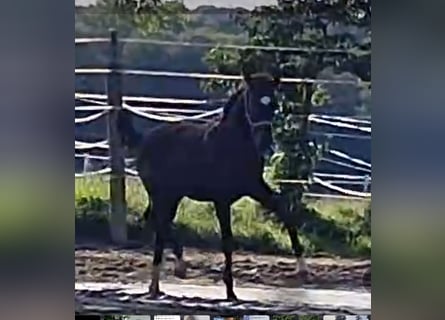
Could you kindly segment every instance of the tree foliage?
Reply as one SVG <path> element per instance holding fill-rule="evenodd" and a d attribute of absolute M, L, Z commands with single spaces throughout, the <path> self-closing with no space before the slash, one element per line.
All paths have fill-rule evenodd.
<path fill-rule="evenodd" d="M 255 72 L 266 71 L 278 73 L 284 77 L 315 79 L 325 68 L 332 68 L 336 73 L 349 72 L 354 74 L 364 81 L 370 81 L 371 7 L 371 0 L 278 0 L 277 5 L 261 6 L 248 13 L 237 14 L 233 17 L 248 35 L 249 45 L 291 47 L 302 48 L 298 51 L 284 50 L 280 51 L 250 50 L 236 51 L 216 47 L 209 52 L 205 59 L 214 72 L 238 74 L 242 65 Z M 308 119 L 313 107 L 325 104 L 329 99 L 323 86 L 309 82 L 303 81 L 297 84 L 283 84 L 280 93 L 280 106 L 274 122 L 274 134 L 279 152 L 271 159 L 274 169 L 274 179 L 286 179 L 309 180 L 317 161 L 325 150 L 326 144 L 309 138 L 310 124 Z M 305 186 L 284 185 L 280 187 L 289 197 L 289 204 L 298 204 Z M 214 90 L 229 89 L 235 86 L 234 82 L 217 80 L 208 82 L 204 86 L 206 90 Z M 291 211 L 297 212 L 301 208 L 289 207 Z"/>
<path fill-rule="evenodd" d="M 88 10 L 83 19 L 96 33 L 98 32 L 103 35 L 107 34 L 109 29 L 112 28 L 119 30 L 120 36 L 130 36 L 136 34 L 140 36 L 146 36 L 156 34 L 161 31 L 168 30 L 173 33 L 179 32 L 185 29 L 187 20 L 185 14 L 187 10 L 183 3 L 178 1 L 144 0 L 98 0 L 96 4 Z"/>

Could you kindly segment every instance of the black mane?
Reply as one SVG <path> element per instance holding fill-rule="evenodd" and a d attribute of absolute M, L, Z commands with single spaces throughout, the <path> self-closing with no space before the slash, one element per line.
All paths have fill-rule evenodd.
<path fill-rule="evenodd" d="M 244 92 L 245 89 L 242 87 L 240 87 L 230 96 L 228 100 L 224 106 L 223 111 L 223 115 L 221 121 L 225 120 L 226 118 L 230 113 L 233 108 L 236 104 L 237 100 L 238 100 L 240 95 Z"/>

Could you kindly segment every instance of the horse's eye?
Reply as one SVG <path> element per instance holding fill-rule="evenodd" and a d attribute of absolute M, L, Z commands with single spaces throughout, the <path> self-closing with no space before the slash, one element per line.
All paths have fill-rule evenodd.
<path fill-rule="evenodd" d="M 263 96 L 260 100 L 261 103 L 265 105 L 269 105 L 271 101 L 271 98 L 268 96 Z"/>

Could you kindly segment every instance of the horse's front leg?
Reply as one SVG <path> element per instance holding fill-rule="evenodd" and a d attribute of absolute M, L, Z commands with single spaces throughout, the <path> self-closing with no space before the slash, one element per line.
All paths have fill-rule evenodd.
<path fill-rule="evenodd" d="M 264 180 L 261 180 L 249 195 L 261 204 L 267 209 L 274 212 L 286 228 L 291 241 L 293 252 L 297 259 L 297 275 L 302 277 L 305 280 L 309 273 L 307 265 L 304 258 L 304 248 L 298 238 L 297 223 L 298 225 L 297 216 L 291 214 L 288 209 L 285 198 L 280 194 L 271 189 Z"/>
<path fill-rule="evenodd" d="M 164 249 L 168 236 L 171 236 L 171 220 L 176 211 L 179 199 L 174 197 L 153 196 L 153 208 L 152 212 L 155 231 L 155 243 L 153 260 L 152 265 L 152 278 L 149 287 L 149 293 L 151 297 L 157 297 L 164 294 L 160 289 L 160 275 Z"/>
<path fill-rule="evenodd" d="M 227 300 L 238 300 L 234 292 L 233 287 L 232 264 L 232 253 L 234 249 L 234 245 L 231 224 L 231 219 L 230 202 L 216 202 L 215 205 L 217 217 L 219 221 L 221 231 L 222 245 L 222 250 L 225 256 L 225 268 L 223 274 L 223 280 L 226 286 Z"/>

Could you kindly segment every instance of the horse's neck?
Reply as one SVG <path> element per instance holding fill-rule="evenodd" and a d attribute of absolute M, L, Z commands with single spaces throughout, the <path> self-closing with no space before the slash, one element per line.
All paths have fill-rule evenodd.
<path fill-rule="evenodd" d="M 239 91 L 241 92 L 236 93 L 236 97 L 230 97 L 228 104 L 225 108 L 225 112 L 220 122 L 220 125 L 228 129 L 232 130 L 236 129 L 240 129 L 246 126 L 245 107 L 245 100 L 246 96 L 244 91 Z"/>
<path fill-rule="evenodd" d="M 255 157 L 257 151 L 253 139 L 250 126 L 246 114 L 246 100 L 247 96 L 245 92 L 238 97 L 238 99 L 230 107 L 229 111 L 220 121 L 215 131 L 215 137 L 218 142 L 218 147 L 222 147 L 223 152 L 232 151 L 241 152 L 245 155 L 246 159 L 252 159 Z M 263 157 L 257 157 L 261 161 L 260 165 L 263 166 Z"/>
<path fill-rule="evenodd" d="M 245 91 L 241 88 L 235 93 L 230 97 L 226 104 L 223 108 L 223 114 L 219 120 L 215 123 L 211 123 L 205 134 L 206 139 L 212 137 L 217 140 L 221 138 L 224 139 L 229 136 L 234 138 L 238 135 L 243 135 L 246 129 L 245 110 L 244 102 L 245 96 L 244 97 Z"/>

